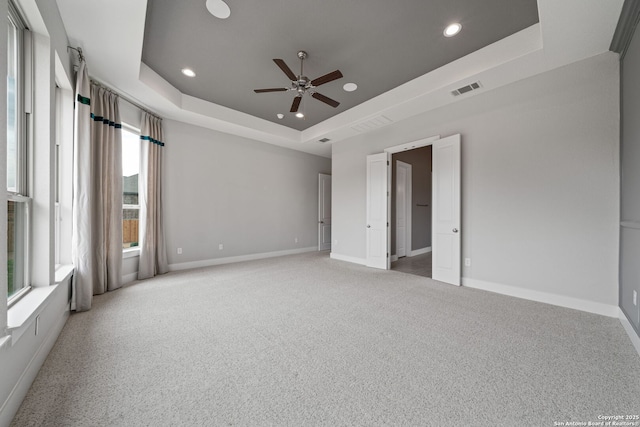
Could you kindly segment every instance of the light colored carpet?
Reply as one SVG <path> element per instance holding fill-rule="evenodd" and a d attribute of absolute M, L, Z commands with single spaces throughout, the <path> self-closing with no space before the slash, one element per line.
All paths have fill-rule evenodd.
<path fill-rule="evenodd" d="M 557 422 L 597 420 L 598 415 L 640 414 L 640 360 L 618 320 L 471 289 L 454 287 L 416 276 L 372 269 L 329 259 L 325 252 L 299 255 L 167 274 L 95 298 L 92 311 L 71 316 L 15 418 L 14 426 L 163 426 L 186 425 L 229 426 L 399 425 L 416 426 L 552 426 Z"/>

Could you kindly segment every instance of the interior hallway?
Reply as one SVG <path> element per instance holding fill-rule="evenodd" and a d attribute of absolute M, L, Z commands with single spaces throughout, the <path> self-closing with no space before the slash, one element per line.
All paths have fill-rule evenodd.
<path fill-rule="evenodd" d="M 427 253 L 411 257 L 403 257 L 391 263 L 391 268 L 392 270 L 415 275 L 431 278 L 432 276 L 432 251 Z"/>

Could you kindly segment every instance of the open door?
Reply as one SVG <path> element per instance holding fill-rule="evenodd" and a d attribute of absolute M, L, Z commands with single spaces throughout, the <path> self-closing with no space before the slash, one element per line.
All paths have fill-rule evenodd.
<path fill-rule="evenodd" d="M 461 271 L 461 201 L 460 181 L 461 161 L 460 134 L 438 140 L 433 143 L 433 168 L 432 199 L 433 210 L 432 217 L 432 241 L 433 253 L 432 257 L 433 279 L 459 286 Z"/>
<path fill-rule="evenodd" d="M 390 153 L 383 153 L 367 156 L 367 181 L 366 214 L 366 254 L 367 260 L 366 265 L 373 268 L 386 269 L 390 269 L 390 260 L 388 251 L 389 237 L 389 199 L 390 175 L 388 171 L 389 167 Z"/>
<path fill-rule="evenodd" d="M 412 248 L 411 245 L 412 213 L 411 209 L 412 201 L 412 165 L 398 160 L 395 161 L 396 173 L 396 182 L 395 195 L 396 203 L 395 210 L 396 254 L 398 258 L 410 256 Z"/>
<path fill-rule="evenodd" d="M 331 175 L 323 174 L 319 174 L 319 200 L 318 223 L 318 250 L 321 251 L 331 249 Z"/>

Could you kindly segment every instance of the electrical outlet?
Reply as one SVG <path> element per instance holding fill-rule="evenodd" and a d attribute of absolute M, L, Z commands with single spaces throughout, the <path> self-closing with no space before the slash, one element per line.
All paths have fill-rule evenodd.
<path fill-rule="evenodd" d="M 182 248 L 177 248 L 177 254 L 182 254 Z"/>
<path fill-rule="evenodd" d="M 222 243 L 220 244 L 219 245 L 219 250 L 223 250 L 223 248 L 224 248 Z"/>
<path fill-rule="evenodd" d="M 294 240 L 294 241 L 297 245 L 298 242 L 298 240 L 297 236 Z"/>
<path fill-rule="evenodd" d="M 470 267 L 471 265 L 471 258 L 465 258 L 465 265 L 466 267 Z"/>
<path fill-rule="evenodd" d="M 633 290 L 633 305 L 636 306 L 637 306 L 638 302 L 637 304 L 637 291 L 635 290 Z"/>

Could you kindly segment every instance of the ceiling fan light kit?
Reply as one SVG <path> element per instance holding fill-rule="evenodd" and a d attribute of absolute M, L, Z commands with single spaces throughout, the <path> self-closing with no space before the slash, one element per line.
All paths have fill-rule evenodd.
<path fill-rule="evenodd" d="M 295 116 L 299 118 L 304 118 L 304 114 L 299 110 L 302 99 L 305 94 L 309 94 L 312 97 L 334 108 L 338 107 L 340 103 L 315 91 L 317 87 L 343 77 L 342 73 L 338 69 L 332 72 L 311 80 L 304 75 L 304 61 L 308 56 L 307 52 L 303 51 L 299 51 L 297 55 L 300 60 L 300 74 L 296 75 L 282 59 L 272 59 L 276 64 L 291 81 L 291 85 L 287 87 L 260 89 L 254 89 L 255 93 L 295 91 L 296 95 L 293 100 L 290 111 L 292 113 L 299 113 Z"/>

